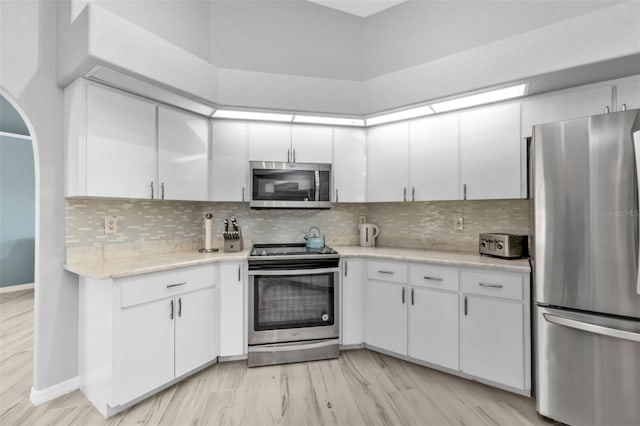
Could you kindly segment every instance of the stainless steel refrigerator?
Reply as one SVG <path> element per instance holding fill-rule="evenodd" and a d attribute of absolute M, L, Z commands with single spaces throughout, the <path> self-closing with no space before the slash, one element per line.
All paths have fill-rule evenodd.
<path fill-rule="evenodd" d="M 639 242 L 640 110 L 631 110 L 535 126 L 530 161 L 534 222 L 532 263 L 534 268 L 536 387 L 537 408 L 540 414 L 571 425 L 640 425 L 640 313 Z"/>

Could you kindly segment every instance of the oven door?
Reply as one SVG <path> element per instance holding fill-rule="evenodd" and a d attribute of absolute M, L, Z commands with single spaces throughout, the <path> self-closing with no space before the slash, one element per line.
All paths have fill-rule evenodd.
<path fill-rule="evenodd" d="M 334 338 L 339 338 L 338 268 L 325 268 L 321 269 L 295 270 L 275 270 L 249 271 L 249 320 L 248 345 L 254 345 Z"/>

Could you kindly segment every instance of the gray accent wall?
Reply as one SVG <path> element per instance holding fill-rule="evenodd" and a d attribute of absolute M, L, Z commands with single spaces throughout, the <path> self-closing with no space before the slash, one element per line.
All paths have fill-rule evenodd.
<path fill-rule="evenodd" d="M 35 229 L 35 176 L 33 150 L 31 140 L 27 139 L 14 138 L 0 135 L 0 287 L 30 283 L 34 283 Z"/>

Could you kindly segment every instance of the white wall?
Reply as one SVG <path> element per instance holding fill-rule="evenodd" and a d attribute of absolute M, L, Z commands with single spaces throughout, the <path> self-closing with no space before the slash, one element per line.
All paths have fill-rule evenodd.
<path fill-rule="evenodd" d="M 125 19 L 204 59 L 208 59 L 209 53 L 209 0 L 75 0 L 71 0 L 71 10 L 75 16 L 88 3 L 96 4 Z"/>
<path fill-rule="evenodd" d="M 616 4 L 622 1 L 513 1 L 453 0 L 451 1 L 409 1 L 373 15 L 364 20 L 363 30 L 364 36 L 364 67 L 366 79 L 372 78 L 418 65 L 494 42 L 499 40 Z"/>
<path fill-rule="evenodd" d="M 56 3 L 49 1 L 8 1 L 2 0 L 0 6 L 0 85 L 6 94 L 16 100 L 32 126 L 30 133 L 38 140 L 35 154 L 36 170 L 36 239 L 34 373 L 33 379 L 34 389 L 40 390 L 77 376 L 77 277 L 62 270 L 65 261 L 64 240 L 64 220 L 63 103 L 62 90 L 55 85 L 55 59 Z"/>
<path fill-rule="evenodd" d="M 269 0 L 215 1 L 211 2 L 211 62 L 222 68 L 261 72 L 333 79 L 363 80 L 362 19 L 354 16 L 302 0 Z"/>

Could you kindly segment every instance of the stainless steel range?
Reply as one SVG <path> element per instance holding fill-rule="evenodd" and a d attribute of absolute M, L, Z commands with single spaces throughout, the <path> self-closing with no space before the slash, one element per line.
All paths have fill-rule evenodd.
<path fill-rule="evenodd" d="M 255 244 L 248 259 L 249 271 L 249 307 L 248 362 L 249 367 L 322 359 L 339 357 L 339 254 L 328 246 L 321 249 L 307 249 L 305 244 Z"/>

